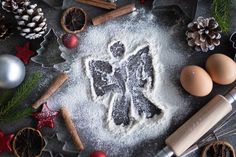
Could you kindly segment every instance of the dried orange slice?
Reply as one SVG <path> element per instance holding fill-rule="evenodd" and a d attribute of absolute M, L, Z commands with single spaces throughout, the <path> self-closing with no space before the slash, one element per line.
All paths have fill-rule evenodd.
<path fill-rule="evenodd" d="M 87 15 L 83 9 L 74 7 L 70 7 L 72 8 L 69 8 L 64 12 L 62 17 L 61 20 L 61 25 L 64 30 L 69 33 L 75 33 L 75 34 L 80 32 L 84 30 L 87 24 Z"/>
<path fill-rule="evenodd" d="M 13 148 L 14 154 L 18 157 L 39 157 L 41 154 L 45 146 L 45 142 L 40 131 L 37 130 L 33 128 L 27 127 L 17 132 L 16 136 L 14 137 L 13 144 Z"/>
<path fill-rule="evenodd" d="M 217 141 L 213 142 L 207 145 L 204 149 L 202 153 L 201 157 L 235 157 L 235 151 L 232 145 L 225 141 Z"/>

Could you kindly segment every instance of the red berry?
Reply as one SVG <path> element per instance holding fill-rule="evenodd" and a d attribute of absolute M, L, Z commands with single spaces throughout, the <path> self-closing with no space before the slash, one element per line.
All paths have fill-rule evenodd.
<path fill-rule="evenodd" d="M 64 46 L 70 49 L 76 48 L 78 44 L 78 36 L 77 38 L 76 34 L 66 33 L 68 34 L 64 34 L 62 37 L 62 42 Z"/>
<path fill-rule="evenodd" d="M 106 152 L 100 151 L 95 151 L 91 153 L 90 156 L 91 157 L 106 157 L 108 156 L 104 153 Z"/>

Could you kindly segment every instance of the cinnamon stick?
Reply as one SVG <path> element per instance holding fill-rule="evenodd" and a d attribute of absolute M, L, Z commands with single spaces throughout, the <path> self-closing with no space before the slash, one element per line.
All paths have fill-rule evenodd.
<path fill-rule="evenodd" d="M 68 78 L 68 76 L 64 73 L 62 73 L 58 75 L 55 79 L 50 85 L 46 91 L 45 90 L 44 94 L 31 106 L 35 109 L 39 108 L 42 103 L 46 102 L 49 97 L 55 93 Z"/>
<path fill-rule="evenodd" d="M 135 4 L 131 4 L 127 5 L 117 9 L 105 14 L 99 16 L 92 19 L 93 26 L 94 25 L 98 25 L 103 23 L 114 18 L 124 15 L 133 11 L 136 9 L 135 6 Z"/>
<path fill-rule="evenodd" d="M 109 2 L 98 0 L 75 0 L 78 2 L 90 5 L 101 8 L 108 9 L 108 10 L 111 9 L 116 9 L 116 7 L 117 7 L 115 3 Z"/>
<path fill-rule="evenodd" d="M 74 124 L 72 120 L 69 112 L 66 107 L 62 107 L 61 109 L 61 113 L 64 120 L 66 126 L 71 136 L 73 141 L 76 148 L 80 151 L 84 150 L 84 146 L 83 143 L 82 143 L 77 131 Z"/>

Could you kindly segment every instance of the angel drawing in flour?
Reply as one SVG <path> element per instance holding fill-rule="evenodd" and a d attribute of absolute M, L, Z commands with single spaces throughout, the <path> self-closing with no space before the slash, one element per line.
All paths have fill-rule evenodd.
<path fill-rule="evenodd" d="M 163 111 L 159 108 L 150 100 L 144 95 L 143 90 L 148 88 L 149 90 L 153 88 L 154 82 L 154 71 L 152 61 L 152 57 L 149 52 L 149 46 L 145 46 L 127 58 L 123 59 L 125 52 L 125 48 L 124 44 L 119 41 L 111 45 L 109 49 L 112 56 L 116 58 L 118 61 L 114 63 L 110 63 L 109 61 L 96 59 L 91 59 L 88 63 L 88 67 L 91 81 L 91 85 L 94 90 L 95 94 L 99 97 L 103 97 L 107 94 L 112 92 L 112 98 L 109 105 L 112 105 L 112 117 L 116 125 L 130 125 L 130 110 L 132 104 L 139 115 L 144 114 L 146 118 L 151 118 L 155 115 L 160 115 Z"/>

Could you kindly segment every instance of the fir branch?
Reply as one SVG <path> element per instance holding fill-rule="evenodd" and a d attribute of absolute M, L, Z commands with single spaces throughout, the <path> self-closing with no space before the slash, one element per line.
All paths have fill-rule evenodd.
<path fill-rule="evenodd" d="M 25 99 L 34 88 L 37 84 L 41 77 L 41 74 L 39 73 L 33 73 L 32 76 L 31 76 L 20 85 L 17 89 L 13 97 L 7 102 L 9 103 L 0 106 L 0 120 L 3 119 L 7 119 L 3 117 L 9 117 L 6 115 L 11 115 L 11 113 L 15 111 L 18 107 L 21 102 Z M 16 114 L 14 114 L 12 118 L 16 116 Z"/>
<path fill-rule="evenodd" d="M 216 20 L 219 24 L 222 30 L 222 31 L 227 33 L 229 31 L 230 25 L 230 12 L 231 4 L 232 4 L 231 0 L 213 0 L 213 16 L 214 16 Z"/>
<path fill-rule="evenodd" d="M 0 105 L 4 105 L 13 97 L 14 93 L 14 91 L 12 90 L 6 90 L 8 91 L 4 91 L 2 95 L 0 97 Z"/>
<path fill-rule="evenodd" d="M 1 118 L 0 116 L 0 122 L 2 122 L 7 123 L 16 121 L 22 118 L 24 118 L 31 115 L 33 111 L 32 107 L 27 107 L 18 111 L 17 112 L 2 116 Z"/>

